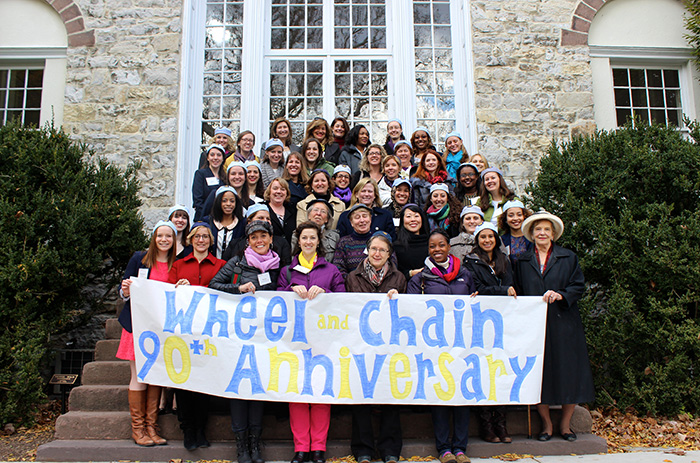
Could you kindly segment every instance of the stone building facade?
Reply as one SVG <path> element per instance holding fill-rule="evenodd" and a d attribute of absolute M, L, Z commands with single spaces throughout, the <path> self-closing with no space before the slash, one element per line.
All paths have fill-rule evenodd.
<path fill-rule="evenodd" d="M 614 128 L 624 116 L 624 95 L 618 78 L 625 70 L 663 76 L 667 119 L 680 111 L 694 119 L 700 95 L 682 27 L 683 6 L 679 0 L 532 0 L 388 1 L 385 26 L 390 29 L 385 47 L 389 67 L 388 102 L 382 117 L 401 117 L 407 135 L 422 121 L 409 111 L 416 103 L 406 104 L 404 96 L 416 91 L 412 82 L 401 82 L 404 71 L 420 72 L 420 64 L 411 69 L 412 48 L 401 36 L 414 37 L 403 29 L 411 27 L 411 7 L 433 8 L 433 19 L 440 8 L 449 8 L 452 31 L 451 46 L 454 88 L 453 128 L 463 133 L 468 150 L 485 154 L 491 163 L 499 166 L 520 191 L 537 172 L 538 162 L 552 140 L 567 140 L 573 135 Z M 41 105 L 41 122 L 53 119 L 71 135 L 119 165 L 140 160 L 144 216 L 149 224 L 155 222 L 171 204 L 189 200 L 189 188 L 202 140 L 202 66 L 200 37 L 216 7 L 236 3 L 244 12 L 242 54 L 239 119 L 228 124 L 235 128 L 253 128 L 259 143 L 268 137 L 269 75 L 266 69 L 247 72 L 258 60 L 276 59 L 269 41 L 270 1 L 190 0 L 5 0 L 0 6 L 7 28 L 0 29 L 0 70 L 44 65 L 44 92 Z M 652 92 L 647 90 L 647 109 L 652 118 L 662 114 L 651 106 Z M 351 0 L 336 1 L 322 7 L 328 12 Z M 333 105 L 324 104 L 323 117 L 333 118 Z M 324 0 L 305 0 L 307 10 Z M 633 99 L 641 90 L 628 85 Z M 384 134 L 374 132 L 372 138 L 380 140 Z"/>

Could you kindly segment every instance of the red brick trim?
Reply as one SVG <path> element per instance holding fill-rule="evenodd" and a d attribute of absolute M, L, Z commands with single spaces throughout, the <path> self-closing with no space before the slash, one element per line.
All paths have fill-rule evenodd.
<path fill-rule="evenodd" d="M 84 23 L 82 13 L 78 5 L 72 0 L 45 0 L 61 17 L 64 22 L 68 36 L 68 44 L 72 47 L 80 47 L 84 46 L 91 47 L 95 45 L 95 36 L 94 29 L 86 29 Z"/>
<path fill-rule="evenodd" d="M 560 42 L 561 46 L 576 46 L 587 45 L 588 41 L 588 34 L 591 23 L 595 15 L 608 0 L 579 0 L 572 15 L 571 25 L 569 29 L 562 29 Z"/>

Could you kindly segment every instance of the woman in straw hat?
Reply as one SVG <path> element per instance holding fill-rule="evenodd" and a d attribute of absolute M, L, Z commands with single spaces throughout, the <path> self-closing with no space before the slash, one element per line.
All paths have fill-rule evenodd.
<path fill-rule="evenodd" d="M 542 430 L 538 437 L 540 441 L 548 441 L 554 432 L 549 410 L 550 404 L 562 404 L 562 415 L 559 428 L 562 439 L 572 442 L 576 440 L 576 433 L 569 427 L 576 403 L 588 402 L 594 400 L 594 389 L 584 331 L 577 304 L 584 290 L 584 278 L 576 254 L 555 244 L 563 233 L 564 225 L 560 218 L 545 211 L 532 214 L 522 224 L 523 235 L 535 245 L 516 262 L 516 294 L 526 296 L 542 296 L 548 307 L 546 329 L 541 401 L 537 408 L 542 420 Z"/>

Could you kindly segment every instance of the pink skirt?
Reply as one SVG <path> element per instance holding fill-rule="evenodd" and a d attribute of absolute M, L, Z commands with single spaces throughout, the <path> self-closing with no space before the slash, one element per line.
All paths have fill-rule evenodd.
<path fill-rule="evenodd" d="M 123 329 L 121 334 L 119 346 L 116 355 L 117 359 L 128 360 L 135 360 L 134 339 L 133 334 Z"/>

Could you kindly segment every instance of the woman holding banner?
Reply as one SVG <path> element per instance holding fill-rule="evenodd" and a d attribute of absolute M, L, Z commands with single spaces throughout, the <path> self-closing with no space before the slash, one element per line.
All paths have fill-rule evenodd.
<path fill-rule="evenodd" d="M 425 267 L 417 274 L 410 279 L 407 290 L 407 294 L 432 294 L 469 295 L 473 293 L 475 289 L 471 274 L 461 264 L 460 260 L 449 254 L 450 250 L 449 236 L 443 228 L 437 228 L 430 233 L 428 240 L 428 250 L 429 256 L 425 261 Z M 431 411 L 437 449 L 441 463 L 467 463 L 471 460 L 465 454 L 468 440 L 469 422 L 469 406 L 431 406 Z M 450 442 L 450 414 L 453 415 L 453 434 Z"/>
<path fill-rule="evenodd" d="M 475 228 L 474 233 L 475 244 L 473 248 L 473 252 L 464 257 L 464 264 L 473 277 L 478 294 L 489 295 L 517 296 L 514 286 L 509 258 L 501 250 L 501 240 L 499 236 L 497 227 L 490 222 L 484 222 Z M 486 406 L 478 407 L 480 422 L 480 434 L 484 441 L 494 443 L 511 443 L 512 440 L 507 431 L 506 424 L 506 406 Z M 478 207 L 474 209 L 481 212 Z"/>
<path fill-rule="evenodd" d="M 192 253 L 176 261 L 169 273 L 169 283 L 177 285 L 188 285 L 207 286 L 210 281 L 225 264 L 225 260 L 217 259 L 209 250 L 213 240 L 213 235 L 209 224 L 204 222 L 196 222 L 187 236 L 187 242 L 192 248 Z M 181 389 L 176 389 L 176 394 L 178 406 L 178 416 L 183 434 L 183 445 L 188 450 L 194 450 L 200 447 L 205 448 L 211 446 L 204 433 L 208 419 L 209 405 L 209 395 Z"/>
<path fill-rule="evenodd" d="M 346 282 L 346 288 L 348 292 L 372 293 L 386 293 L 389 298 L 399 293 L 405 292 L 406 280 L 404 276 L 389 259 L 393 252 L 392 239 L 386 232 L 376 231 L 366 243 L 367 256 L 357 268 L 348 275 Z M 375 452 L 374 437 L 372 425 L 372 405 L 352 405 L 352 426 L 351 449 L 357 463 L 370 463 Z M 395 463 L 399 461 L 402 445 L 401 429 L 398 405 L 379 405 L 381 416 L 379 438 L 377 442 L 377 449 L 384 463 Z"/>
<path fill-rule="evenodd" d="M 274 291 L 277 287 L 280 265 L 280 258 L 271 248 L 273 240 L 273 231 L 272 226 L 268 221 L 256 220 L 248 223 L 245 230 L 248 245 L 241 254 L 233 257 L 216 275 L 209 284 L 210 288 L 235 294 L 253 293 L 257 290 L 263 290 Z M 264 463 L 261 453 L 260 439 L 262 432 L 262 426 L 264 407 L 264 402 L 260 401 L 237 399 L 230 399 L 230 408 L 232 429 L 236 436 L 237 442 L 237 462 L 242 463 Z"/>
<path fill-rule="evenodd" d="M 584 278 L 576 254 L 555 244 L 564 231 L 563 221 L 555 215 L 542 211 L 532 215 L 523 221 L 521 229 L 525 237 L 534 244 L 533 249 L 527 252 L 516 262 L 515 273 L 517 293 L 524 296 L 541 296 L 548 305 L 545 341 L 541 401 L 537 408 L 542 420 L 542 430 L 538 437 L 541 442 L 551 439 L 553 427 L 549 411 L 549 404 L 562 404 L 562 414 L 559 430 L 563 439 L 572 442 L 578 437 L 570 427 L 570 421 L 577 403 L 588 402 L 594 400 L 594 388 L 587 350 L 585 335 L 577 304 L 584 290 Z"/>
<path fill-rule="evenodd" d="M 312 300 L 320 294 L 328 292 L 345 292 L 343 277 L 338 269 L 323 258 L 324 250 L 321 241 L 321 228 L 313 222 L 304 222 L 297 227 L 295 234 L 297 239 L 291 264 L 281 270 L 278 285 L 278 291 L 294 291 L 300 298 Z M 313 463 L 324 463 L 327 437 L 330 423 L 331 406 L 326 404 L 289 403 L 290 425 L 293 435 L 295 454 L 291 463 L 302 463 L 309 460 Z"/>
<path fill-rule="evenodd" d="M 164 445 L 168 442 L 158 435 L 157 421 L 161 387 L 145 384 L 138 381 L 135 360 L 135 355 L 130 304 L 130 287 L 132 282 L 131 277 L 138 277 L 167 282 L 169 270 L 173 267 L 176 257 L 176 249 L 175 242 L 177 235 L 177 228 L 171 221 L 159 221 L 153 229 L 148 250 L 134 253 L 127 266 L 120 288 L 120 294 L 126 302 L 118 319 L 123 328 L 119 346 L 116 357 L 123 360 L 129 360 L 131 375 L 128 391 L 129 410 L 131 415 L 132 437 L 135 443 L 142 446 Z"/>

